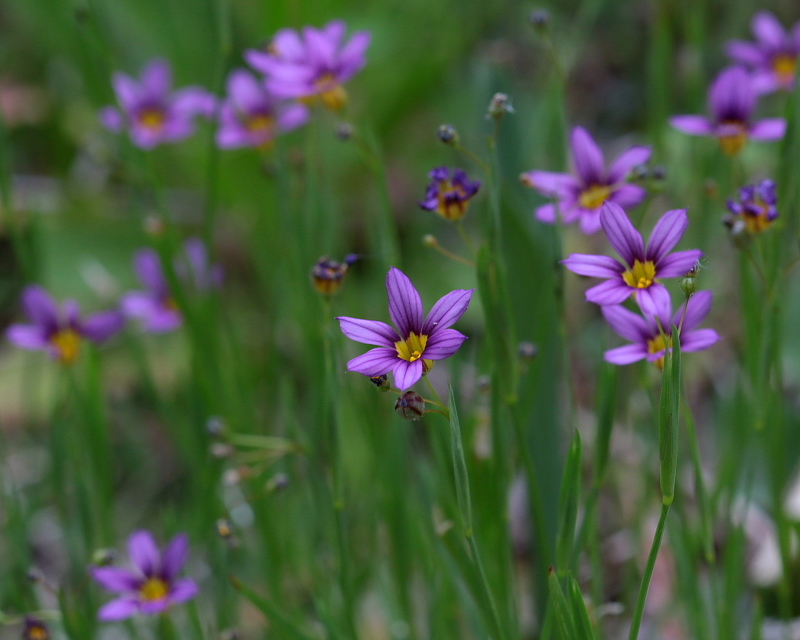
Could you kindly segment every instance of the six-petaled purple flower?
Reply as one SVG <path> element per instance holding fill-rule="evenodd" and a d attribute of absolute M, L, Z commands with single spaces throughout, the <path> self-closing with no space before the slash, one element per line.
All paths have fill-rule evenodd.
<path fill-rule="evenodd" d="M 621 207 L 609 202 L 604 205 L 601 211 L 601 224 L 611 244 L 622 258 L 622 263 L 609 256 L 581 254 L 572 254 L 563 262 L 568 269 L 580 275 L 607 278 L 605 282 L 586 291 L 586 300 L 601 305 L 620 304 L 633 294 L 644 313 L 653 314 L 657 312 L 659 301 L 670 295 L 657 279 L 684 276 L 702 256 L 701 250 L 692 250 L 670 253 L 680 240 L 689 224 L 685 209 L 667 211 L 657 223 L 646 246 L 641 235 L 634 227 Z"/>
<path fill-rule="evenodd" d="M 7 329 L 7 338 L 14 344 L 23 349 L 48 351 L 51 357 L 69 365 L 76 360 L 80 354 L 81 344 L 84 339 L 99 344 L 121 331 L 125 321 L 123 315 L 117 311 L 108 311 L 94 314 L 82 319 L 78 304 L 72 300 L 65 301 L 61 313 L 54 300 L 44 288 L 38 285 L 31 285 L 24 290 L 22 297 L 23 307 L 32 324 L 14 324 Z"/>
<path fill-rule="evenodd" d="M 735 61 L 751 68 L 753 73 L 753 87 L 760 93 L 768 93 L 778 90 L 791 90 L 794 84 L 800 50 L 800 22 L 796 23 L 790 32 L 786 31 L 773 14 L 767 11 L 761 11 L 754 16 L 752 22 L 752 31 L 756 38 L 756 43 L 734 40 L 727 44 L 727 53 Z"/>
<path fill-rule="evenodd" d="M 230 148 L 250 146 L 264 148 L 271 144 L 276 134 L 291 130 L 305 124 L 308 118 L 308 108 L 303 104 L 282 102 L 267 91 L 262 82 L 258 81 L 251 73 L 243 69 L 236 69 L 230 73 L 227 82 L 227 97 L 220 107 L 219 118 L 219 127 L 216 139 L 219 146 L 223 148 Z"/>
<path fill-rule="evenodd" d="M 350 79 L 366 65 L 365 54 L 370 42 L 370 34 L 366 32 L 356 32 L 345 45 L 341 45 L 346 28 L 344 22 L 336 20 L 321 29 L 305 27 L 301 35 L 293 29 L 283 29 L 277 33 L 267 51 L 250 50 L 245 53 L 246 60 L 254 68 L 267 76 L 267 89 L 278 98 L 294 98 L 311 101 L 318 97 L 331 109 L 341 109 L 346 103 L 347 95 L 342 85 Z"/>
<path fill-rule="evenodd" d="M 755 235 L 764 231 L 778 218 L 777 201 L 777 192 L 775 182 L 767 179 L 756 184 L 745 186 L 740 189 L 738 200 L 728 200 L 727 206 L 731 213 L 724 220 L 726 225 L 731 229 L 735 229 L 737 225 L 743 225 L 744 231 L 751 235 Z"/>
<path fill-rule="evenodd" d="M 580 222 L 583 233 L 592 234 L 600 229 L 600 208 L 607 200 L 627 209 L 638 206 L 646 196 L 646 190 L 640 186 L 624 183 L 633 168 L 649 161 L 652 149 L 647 146 L 634 146 L 624 152 L 607 168 L 603 154 L 588 132 L 583 127 L 574 127 L 571 136 L 572 160 L 575 175 L 542 171 L 530 171 L 519 176 L 523 183 L 534 188 L 544 195 L 557 200 L 557 202 L 544 205 L 536 209 L 536 217 L 543 222 L 554 224 L 559 213 L 565 223 Z"/>
<path fill-rule="evenodd" d="M 178 577 L 186 561 L 188 553 L 188 540 L 184 534 L 176 535 L 161 552 L 151 534 L 146 531 L 139 531 L 130 535 L 128 543 L 130 561 L 134 565 L 132 569 L 116 567 L 92 567 L 91 572 L 96 581 L 108 590 L 121 595 L 105 605 L 98 611 L 98 619 L 105 621 L 123 620 L 139 613 L 151 615 L 164 612 L 172 605 L 184 602 L 194 597 L 199 590 L 195 580 Z"/>
<path fill-rule="evenodd" d="M 752 119 L 756 106 L 758 94 L 753 85 L 753 81 L 748 72 L 740 66 L 726 68 L 719 74 L 710 87 L 708 98 L 708 106 L 711 118 L 693 115 L 674 116 L 669 120 L 674 128 L 691 135 L 710 135 L 718 138 L 723 149 L 729 155 L 735 155 L 740 151 L 748 138 L 761 141 L 777 140 L 783 137 L 786 129 L 786 121 L 782 118 L 772 118 L 756 121 Z"/>
<path fill-rule="evenodd" d="M 659 298 L 653 313 L 642 316 L 635 314 L 621 305 L 610 305 L 602 307 L 602 313 L 613 329 L 622 337 L 633 343 L 606 351 L 604 355 L 605 359 L 611 363 L 623 365 L 646 359 L 662 369 L 665 352 L 672 347 L 672 325 L 679 327 L 681 351 L 694 352 L 706 349 L 722 338 L 711 328 L 700 329 L 696 328 L 709 313 L 712 302 L 712 295 L 710 291 L 702 291 L 695 294 L 673 314 L 669 296 Z"/>
<path fill-rule="evenodd" d="M 198 115 L 213 117 L 216 107 L 216 98 L 204 89 L 193 86 L 172 92 L 172 77 L 170 65 L 165 60 L 153 60 L 143 69 L 140 82 L 123 73 L 114 73 L 113 84 L 120 110 L 115 107 L 105 107 L 100 114 L 102 123 L 112 131 L 120 131 L 127 126 L 133 143 L 144 149 L 150 149 L 162 143 L 176 141 L 190 136 L 194 130 L 194 118 Z"/>
<path fill-rule="evenodd" d="M 431 182 L 427 188 L 425 198 L 419 202 L 420 207 L 426 210 L 434 211 L 446 219 L 452 221 L 459 221 L 465 214 L 470 200 L 478 191 L 481 185 L 479 181 L 469 179 L 466 173 L 463 169 L 456 168 L 451 170 L 446 167 L 439 167 L 432 170 L 429 174 Z"/>
<path fill-rule="evenodd" d="M 452 356 L 467 337 L 450 327 L 467 311 L 474 290 L 456 290 L 441 297 L 425 318 L 420 295 L 409 279 L 399 269 L 391 268 L 386 280 L 391 318 L 397 330 L 383 322 L 345 317 L 338 317 L 342 331 L 348 337 L 358 342 L 379 347 L 348 362 L 348 370 L 374 377 L 393 372 L 395 384 L 401 390 L 407 389 L 417 382 L 431 367 L 434 361 Z"/>

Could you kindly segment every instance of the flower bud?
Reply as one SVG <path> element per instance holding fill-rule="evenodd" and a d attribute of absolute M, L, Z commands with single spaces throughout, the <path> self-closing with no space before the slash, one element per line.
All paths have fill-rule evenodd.
<path fill-rule="evenodd" d="M 352 124 L 347 122 L 341 122 L 336 126 L 335 133 L 336 137 L 341 141 L 349 141 L 352 137 L 354 133 L 354 128 Z"/>
<path fill-rule="evenodd" d="M 546 9 L 539 9 L 532 11 L 529 17 L 530 24 L 539 32 L 545 32 L 549 27 L 551 20 L 551 13 Z"/>
<path fill-rule="evenodd" d="M 524 341 L 519 343 L 518 348 L 518 353 L 519 357 L 525 360 L 531 360 L 538 355 L 538 349 L 537 345 L 532 342 Z"/>
<path fill-rule="evenodd" d="M 357 254 L 349 254 L 345 259 L 345 261 L 341 262 L 323 257 L 319 260 L 313 268 L 311 274 L 313 284 L 319 293 L 326 296 L 330 296 L 336 293 L 340 288 L 350 265 L 358 259 Z"/>
<path fill-rule="evenodd" d="M 114 549 L 104 548 L 96 549 L 92 556 L 92 564 L 96 566 L 108 566 L 114 563 L 117 557 L 117 553 Z"/>
<path fill-rule="evenodd" d="M 436 248 L 439 244 L 437 239 L 434 235 L 430 234 L 425 234 L 422 239 L 422 243 L 425 247 L 432 248 Z"/>
<path fill-rule="evenodd" d="M 409 390 L 400 395 L 395 405 L 396 412 L 406 419 L 412 421 L 421 419 L 425 412 L 425 405 L 424 401 L 420 395 L 413 391 Z"/>
<path fill-rule="evenodd" d="M 510 98 L 507 94 L 498 92 L 494 94 L 489 104 L 487 111 L 487 118 L 494 119 L 499 121 L 508 113 L 514 113 L 515 111 L 510 102 Z"/>
<path fill-rule="evenodd" d="M 370 377 L 369 380 L 378 390 L 383 392 L 390 391 L 391 387 L 388 381 L 388 374 L 382 374 L 382 375 Z"/>
<path fill-rule="evenodd" d="M 210 450 L 211 454 L 214 458 L 221 459 L 229 458 L 235 454 L 235 448 L 231 444 L 224 442 L 216 442 L 211 445 Z"/>
<path fill-rule="evenodd" d="M 438 127 L 437 135 L 442 143 L 452 145 L 457 145 L 460 140 L 458 132 L 453 125 L 447 124 L 443 124 Z"/>
<path fill-rule="evenodd" d="M 211 436 L 216 438 L 222 436 L 225 430 L 225 424 L 222 418 L 218 416 L 212 416 L 207 419 L 206 426 L 207 433 Z"/>
<path fill-rule="evenodd" d="M 268 481 L 266 487 L 268 491 L 272 493 L 280 491 L 286 488 L 289 484 L 289 480 L 288 476 L 284 473 L 277 473 Z"/>
<path fill-rule="evenodd" d="M 42 620 L 32 617 L 26 617 L 25 619 L 22 637 L 23 640 L 50 640 L 51 636 L 47 627 Z"/>

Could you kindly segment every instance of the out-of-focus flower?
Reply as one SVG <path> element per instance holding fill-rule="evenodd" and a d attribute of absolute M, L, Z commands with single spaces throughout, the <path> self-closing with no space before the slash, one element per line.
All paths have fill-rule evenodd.
<path fill-rule="evenodd" d="M 753 17 L 751 27 L 756 39 L 754 43 L 737 40 L 730 41 L 726 48 L 728 55 L 736 62 L 750 67 L 753 72 L 752 78 L 754 89 L 762 94 L 780 90 L 791 90 L 794 84 L 800 50 L 800 22 L 796 23 L 790 32 L 787 32 L 773 14 L 767 11 L 761 11 Z"/>
<path fill-rule="evenodd" d="M 341 45 L 346 28 L 344 22 L 336 20 L 321 29 L 306 26 L 301 34 L 291 29 L 283 29 L 276 34 L 267 52 L 252 50 L 245 52 L 245 58 L 250 65 L 267 76 L 266 83 L 267 89 L 278 98 L 295 98 L 310 102 L 318 98 L 331 109 L 342 109 L 346 103 L 347 95 L 343 85 L 366 65 L 365 52 L 369 45 L 371 36 L 367 31 L 356 32 L 345 45 Z"/>
<path fill-rule="evenodd" d="M 685 209 L 667 211 L 654 227 L 646 247 L 641 235 L 634 227 L 621 207 L 611 202 L 604 205 L 601 211 L 601 224 L 611 244 L 623 259 L 622 263 L 608 256 L 584 254 L 572 254 L 563 262 L 568 269 L 580 275 L 607 278 L 605 282 L 586 291 L 586 300 L 601 305 L 613 305 L 621 303 L 633 294 L 645 314 L 655 315 L 669 297 L 667 290 L 657 279 L 684 276 L 702 256 L 701 250 L 692 250 L 670 253 L 680 240 L 689 224 Z"/>
<path fill-rule="evenodd" d="M 350 267 L 358 258 L 357 254 L 350 254 L 341 262 L 324 257 L 319 260 L 312 269 L 312 282 L 319 293 L 329 296 L 335 293 L 339 290 Z"/>
<path fill-rule="evenodd" d="M 308 118 L 308 108 L 304 105 L 296 103 L 282 103 L 268 92 L 262 83 L 257 80 L 251 73 L 243 69 L 236 69 L 230 73 L 227 82 L 227 96 L 219 110 L 219 127 L 216 138 L 218 145 L 222 148 L 250 147 L 268 148 L 277 134 L 294 129 L 304 124 Z"/>
<path fill-rule="evenodd" d="M 25 313 L 32 322 L 30 325 L 14 324 L 7 329 L 7 336 L 10 342 L 23 349 L 47 351 L 52 357 L 67 365 L 72 363 L 79 357 L 82 341 L 85 339 L 99 344 L 121 331 L 125 321 L 124 316 L 117 311 L 108 311 L 95 314 L 83 319 L 77 302 L 70 300 L 65 301 L 61 313 L 53 297 L 40 285 L 31 285 L 23 291 L 22 302 Z"/>
<path fill-rule="evenodd" d="M 128 539 L 129 556 L 133 565 L 132 569 L 116 567 L 92 567 L 91 572 L 95 580 L 108 590 L 121 595 L 103 606 L 98 613 L 98 619 L 105 621 L 111 621 L 125 619 L 140 613 L 151 615 L 163 612 L 171 606 L 192 599 L 199 592 L 195 580 L 177 578 L 188 556 L 188 540 L 185 534 L 176 535 L 161 552 L 149 531 L 139 531 L 132 534 Z"/>
<path fill-rule="evenodd" d="M 442 143 L 450 145 L 457 145 L 460 140 L 459 134 L 453 125 L 449 124 L 441 124 L 437 130 L 437 136 Z"/>
<path fill-rule="evenodd" d="M 600 230 L 600 209 L 605 201 L 614 203 L 627 210 L 640 204 L 646 196 L 646 191 L 642 186 L 625 183 L 627 176 L 636 167 L 647 162 L 651 155 L 651 148 L 647 146 L 634 146 L 622 153 L 607 170 L 603 154 L 588 132 L 583 127 L 574 127 L 571 136 L 572 160 L 575 175 L 540 171 L 531 171 L 520 175 L 521 181 L 546 196 L 559 201 L 541 206 L 536 210 L 536 217 L 541 221 L 552 224 L 556 222 L 559 212 L 564 222 L 568 224 L 579 220 L 582 231 L 587 234 L 592 234 Z"/>
<path fill-rule="evenodd" d="M 690 135 L 709 135 L 717 137 L 725 153 L 729 155 L 735 155 L 740 151 L 748 138 L 760 141 L 768 141 L 782 138 L 786 129 L 786 121 L 782 118 L 771 118 L 753 122 L 752 117 L 756 107 L 758 94 L 754 87 L 752 78 L 742 67 L 734 66 L 723 70 L 716 78 L 709 89 L 708 106 L 711 118 L 694 115 L 683 115 L 670 117 L 670 122 L 673 127 Z"/>
<path fill-rule="evenodd" d="M 738 221 L 743 221 L 746 232 L 751 235 L 755 235 L 766 230 L 778 218 L 776 185 L 773 181 L 767 179 L 753 185 L 744 186 L 740 190 L 738 200 L 728 199 L 727 206 L 731 213 L 723 219 L 727 227 L 733 229 Z"/>
<path fill-rule="evenodd" d="M 387 276 L 387 286 L 390 316 L 397 330 L 383 322 L 345 317 L 338 317 L 342 331 L 348 337 L 358 342 L 379 346 L 348 362 L 348 371 L 359 372 L 371 378 L 392 372 L 396 386 L 403 391 L 415 384 L 433 365 L 434 361 L 452 356 L 466 339 L 464 335 L 450 327 L 461 317 L 468 308 L 474 289 L 452 291 L 438 300 L 426 318 L 419 293 L 409 279 L 399 269 L 391 268 Z"/>
<path fill-rule="evenodd" d="M 713 297 L 711 291 L 700 291 L 693 296 L 673 314 L 669 295 L 656 301 L 655 313 L 640 316 L 630 311 L 621 305 L 610 305 L 602 307 L 602 313 L 612 328 L 622 337 L 633 343 L 606 351 L 604 357 L 608 362 L 623 365 L 646 359 L 663 370 L 665 351 L 672 348 L 672 325 L 681 328 L 680 333 L 681 351 L 694 352 L 707 349 L 722 338 L 714 329 L 696 329 L 710 311 Z"/>
<path fill-rule="evenodd" d="M 112 80 L 119 107 L 105 107 L 100 113 L 101 122 L 110 130 L 117 132 L 127 127 L 134 144 L 145 149 L 150 149 L 162 143 L 176 141 L 190 136 L 194 130 L 194 119 L 197 114 L 212 118 L 216 108 L 216 98 L 200 86 L 191 86 L 172 92 L 172 75 L 170 66 L 165 60 L 157 59 L 145 65 L 139 82 L 124 73 L 114 73 Z"/>
<path fill-rule="evenodd" d="M 22 639 L 25 640 L 50 640 L 51 636 L 48 628 L 44 622 L 40 619 L 29 616 L 25 618 Z"/>
<path fill-rule="evenodd" d="M 487 109 L 487 118 L 498 120 L 502 119 L 507 114 L 516 113 L 507 94 L 498 92 L 494 94 Z"/>
<path fill-rule="evenodd" d="M 425 198 L 419 202 L 420 207 L 426 210 L 433 211 L 448 220 L 456 222 L 462 219 L 466 212 L 470 200 L 478 191 L 481 185 L 480 181 L 470 180 L 464 170 L 457 168 L 451 170 L 446 167 L 439 167 L 432 170 L 429 174 L 431 181 L 427 188 Z"/>

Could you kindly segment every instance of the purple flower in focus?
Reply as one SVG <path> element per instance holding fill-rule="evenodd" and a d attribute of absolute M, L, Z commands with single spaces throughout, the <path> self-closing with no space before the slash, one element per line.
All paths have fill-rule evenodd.
<path fill-rule="evenodd" d="M 751 235 L 755 235 L 766 230 L 778 217 L 776 184 L 771 180 L 763 180 L 757 184 L 741 187 L 739 194 L 739 200 L 728 200 L 727 206 L 731 213 L 724 220 L 725 224 L 733 230 L 737 224 L 744 225 L 744 230 Z"/>
<path fill-rule="evenodd" d="M 219 127 L 216 138 L 218 145 L 222 148 L 248 147 L 268 147 L 272 142 L 276 134 L 296 128 L 304 124 L 308 118 L 308 108 L 301 104 L 279 104 L 279 100 L 269 93 L 264 86 L 247 70 L 237 69 L 230 73 L 227 82 L 227 97 L 220 107 L 219 118 Z"/>
<path fill-rule="evenodd" d="M 460 221 L 465 214 L 470 200 L 478 191 L 481 185 L 480 181 L 471 181 L 464 170 L 457 168 L 451 170 L 446 167 L 439 167 L 432 170 L 429 174 L 431 182 L 427 188 L 425 198 L 419 202 L 420 207 L 426 210 L 434 211 L 444 218 L 451 221 Z"/>
<path fill-rule="evenodd" d="M 123 73 L 114 73 L 112 81 L 120 109 L 106 106 L 100 113 L 101 122 L 109 129 L 116 132 L 128 127 L 133 143 L 146 150 L 165 142 L 172 142 L 190 136 L 194 130 L 193 119 L 197 114 L 212 118 L 216 108 L 216 98 L 203 88 L 192 86 L 171 93 L 172 79 L 171 68 L 167 62 L 161 59 L 152 61 L 143 69 L 140 82 Z"/>
<path fill-rule="evenodd" d="M 452 291 L 437 301 L 426 318 L 419 293 L 409 279 L 399 269 L 391 268 L 386 281 L 389 300 L 389 313 L 397 330 L 382 322 L 344 317 L 338 317 L 342 331 L 348 337 L 358 342 L 379 347 L 349 361 L 347 370 L 358 372 L 373 378 L 392 372 L 396 386 L 403 391 L 417 382 L 433 365 L 435 361 L 452 356 L 466 339 L 464 335 L 450 327 L 455 324 L 468 308 L 474 289 Z"/>
<path fill-rule="evenodd" d="M 603 154 L 588 132 L 583 127 L 574 127 L 571 137 L 572 161 L 575 175 L 540 171 L 525 172 L 519 177 L 524 184 L 534 188 L 544 195 L 559 201 L 538 207 L 536 217 L 543 222 L 554 224 L 559 213 L 566 224 L 580 220 L 581 230 L 588 235 L 600 230 L 600 209 L 604 202 L 611 201 L 626 210 L 638 206 L 646 196 L 646 191 L 641 186 L 626 184 L 625 180 L 633 168 L 648 161 L 652 152 L 650 146 L 634 146 L 624 152 L 607 168 Z"/>
<path fill-rule="evenodd" d="M 645 314 L 654 315 L 669 295 L 664 286 L 656 279 L 684 276 L 702 256 L 701 250 L 692 250 L 670 253 L 680 240 L 689 224 L 685 209 L 667 211 L 657 223 L 646 246 L 641 235 L 634 227 L 621 207 L 608 201 L 601 210 L 601 224 L 611 244 L 622 258 L 623 263 L 607 256 L 583 254 L 571 254 L 563 263 L 570 270 L 580 275 L 607 278 L 605 282 L 586 291 L 586 300 L 601 305 L 615 305 L 621 303 L 633 294 Z"/>
<path fill-rule="evenodd" d="M 189 579 L 179 579 L 178 575 L 186 561 L 188 553 L 188 540 L 185 534 L 176 535 L 160 552 L 151 534 L 147 531 L 139 531 L 132 534 L 128 539 L 129 556 L 134 567 L 130 569 L 115 567 L 92 567 L 91 572 L 95 580 L 106 589 L 121 595 L 104 605 L 98 612 L 98 618 L 103 621 L 112 621 L 125 619 L 140 613 L 151 615 L 166 611 L 172 605 L 194 598 L 198 591 L 196 581 Z"/>
<path fill-rule="evenodd" d="M 14 324 L 7 329 L 7 336 L 10 342 L 23 349 L 47 351 L 53 359 L 57 359 L 66 364 L 72 364 L 79 356 L 82 340 L 86 339 L 99 344 L 122 330 L 125 320 L 122 314 L 117 311 L 106 311 L 82 318 L 78 304 L 73 300 L 65 300 L 62 313 L 54 300 L 44 288 L 38 285 L 30 285 L 23 291 L 22 302 L 25 312 L 32 324 Z"/>
<path fill-rule="evenodd" d="M 347 95 L 342 85 L 366 65 L 365 52 L 370 42 L 370 33 L 362 31 L 355 33 L 346 44 L 342 44 L 346 26 L 343 21 L 333 21 L 321 29 L 306 26 L 302 31 L 302 35 L 291 29 L 283 29 L 276 34 L 267 52 L 252 49 L 245 53 L 245 58 L 250 65 L 267 76 L 266 87 L 277 98 L 295 98 L 310 102 L 319 97 L 329 108 L 337 110 L 343 108 L 347 100 Z"/>
<path fill-rule="evenodd" d="M 782 118 L 763 119 L 753 123 L 752 118 L 757 102 L 758 94 L 754 87 L 752 78 L 742 67 L 737 66 L 727 68 L 720 73 L 711 85 L 708 96 L 708 107 L 712 117 L 689 115 L 673 116 L 670 120 L 671 125 L 677 129 L 690 135 L 712 135 L 717 137 L 725 153 L 732 156 L 739 152 L 748 138 L 761 141 L 768 141 L 783 138 L 786 128 L 786 121 Z"/>
<path fill-rule="evenodd" d="M 764 10 L 754 15 L 751 26 L 756 39 L 755 43 L 736 40 L 729 42 L 726 48 L 728 55 L 735 61 L 753 69 L 753 87 L 760 93 L 768 93 L 780 90 L 791 90 L 794 84 L 800 50 L 800 22 L 796 23 L 791 32 L 787 32 L 772 13 Z"/>
<path fill-rule="evenodd" d="M 669 296 L 659 300 L 654 312 L 643 317 L 632 312 L 621 305 L 610 305 L 602 307 L 602 313 L 613 329 L 622 337 L 633 343 L 606 351 L 604 357 L 609 362 L 621 365 L 629 364 L 644 359 L 654 363 L 658 368 L 663 369 L 665 352 L 672 347 L 672 326 L 680 327 L 680 339 L 681 351 L 694 352 L 707 349 L 722 338 L 714 329 L 696 329 L 709 312 L 712 304 L 712 292 L 703 290 L 694 295 L 673 314 Z"/>

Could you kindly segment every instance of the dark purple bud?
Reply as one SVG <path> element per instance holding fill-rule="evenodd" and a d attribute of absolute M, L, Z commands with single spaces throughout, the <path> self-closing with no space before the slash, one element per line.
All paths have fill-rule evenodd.
<path fill-rule="evenodd" d="M 447 124 L 443 124 L 438 128 L 437 135 L 442 143 L 452 145 L 457 145 L 460 139 L 457 131 L 453 125 Z"/>
<path fill-rule="evenodd" d="M 424 415 L 425 411 L 425 403 L 422 397 L 414 391 L 409 390 L 400 395 L 395 405 L 396 412 L 404 418 L 413 421 L 421 419 Z"/>

